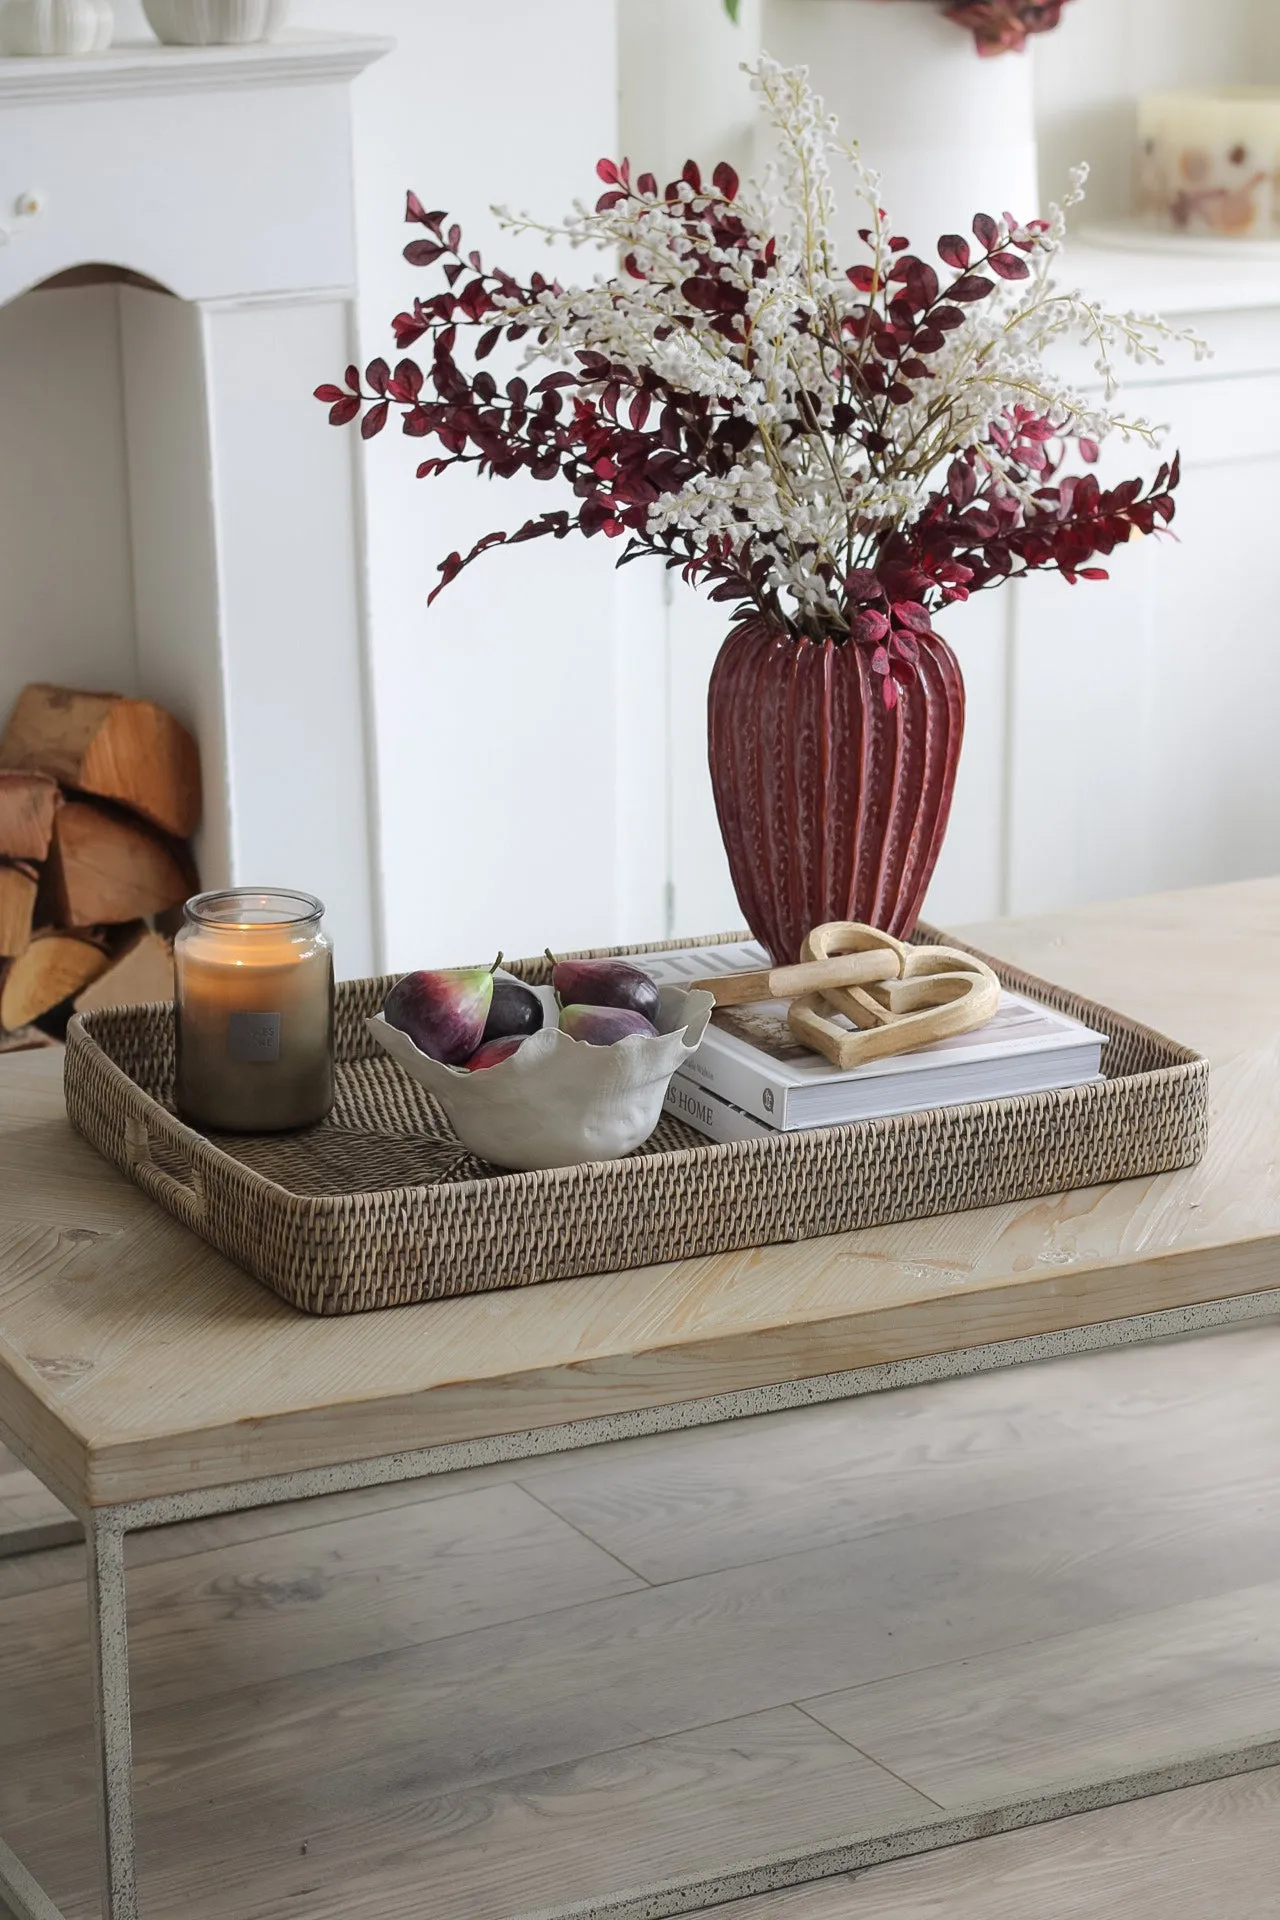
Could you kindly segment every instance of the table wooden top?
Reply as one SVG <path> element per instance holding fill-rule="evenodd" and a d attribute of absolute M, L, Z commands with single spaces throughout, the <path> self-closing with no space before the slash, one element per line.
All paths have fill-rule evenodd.
<path fill-rule="evenodd" d="M 204 1488 L 942 1352 L 1257 1291 L 1277 1284 L 1280 1206 L 1276 1159 L 1280 1042 L 1280 879 L 1147 898 L 967 929 L 966 937 L 1018 965 L 1125 1011 L 1207 1054 L 1213 1063 L 1211 1150 L 1200 1167 L 1178 1174 L 848 1235 L 335 1320 L 301 1317 L 155 1207 L 70 1129 L 62 1107 L 59 1057 L 39 1053 L 0 1059 L 0 1423 L 63 1493 L 98 1505 Z"/>

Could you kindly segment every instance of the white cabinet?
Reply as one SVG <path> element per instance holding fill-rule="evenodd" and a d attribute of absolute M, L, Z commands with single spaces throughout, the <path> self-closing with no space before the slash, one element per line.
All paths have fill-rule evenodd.
<path fill-rule="evenodd" d="M 1148 542 L 1115 558 L 1110 586 L 1068 595 L 1051 582 L 1035 583 L 1021 607 L 1015 644 L 1008 907 L 1019 912 L 1270 873 L 1280 868 L 1280 657 L 1270 564 L 1280 503 L 1280 378 L 1232 384 L 1215 396 L 1227 416 L 1252 407 L 1274 430 L 1270 453 L 1215 461 L 1196 459 L 1192 436 L 1180 506 L 1181 544 Z"/>
<path fill-rule="evenodd" d="M 1069 588 L 1055 578 L 1030 581 L 1009 592 L 1012 615 L 1008 733 L 1010 774 L 1003 829 L 1007 849 L 1002 908 L 1022 913 L 1142 892 L 1248 877 L 1280 870 L 1280 658 L 1272 571 L 1280 509 L 1280 269 L 1233 284 L 1211 261 L 1181 264 L 1182 294 L 1167 285 L 1171 263 L 1082 256 L 1073 265 L 1111 279 L 1113 300 L 1128 281 L 1134 304 L 1174 307 L 1216 347 L 1216 359 L 1197 368 L 1173 352 L 1167 367 L 1143 382 L 1141 404 L 1154 420 L 1169 422 L 1168 448 L 1181 447 L 1184 469 L 1175 535 L 1136 542 L 1112 558 L 1110 583 Z M 1136 473 L 1149 462 L 1133 447 L 1113 456 Z M 1253 303 L 1197 312 L 1194 303 L 1214 299 Z"/>

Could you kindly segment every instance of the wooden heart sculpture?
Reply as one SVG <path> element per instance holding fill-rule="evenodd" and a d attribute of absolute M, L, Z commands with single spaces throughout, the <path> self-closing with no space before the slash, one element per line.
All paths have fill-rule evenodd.
<path fill-rule="evenodd" d="M 862 923 L 836 922 L 813 929 L 804 944 L 799 965 L 734 975 L 712 976 L 692 984 L 712 993 L 718 1005 L 740 1005 L 767 1000 L 789 1000 L 788 1025 L 795 1038 L 844 1071 L 885 1056 L 919 1048 L 984 1025 L 998 1010 L 1001 988 L 993 970 L 970 954 L 944 947 L 915 947 Z M 855 1030 L 832 1018 L 843 1014 Z"/>
<path fill-rule="evenodd" d="M 795 1037 L 845 1071 L 879 1058 L 922 1047 L 984 1025 L 998 1010 L 1001 988 L 995 972 L 977 957 L 949 947 L 913 947 L 864 924 L 836 922 L 814 929 L 803 944 L 801 965 L 825 966 L 846 954 L 897 960 L 897 973 L 858 985 L 831 985 L 801 993 L 788 1008 L 788 1026 Z M 855 1031 L 831 1018 L 832 1011 L 847 1016 Z"/>

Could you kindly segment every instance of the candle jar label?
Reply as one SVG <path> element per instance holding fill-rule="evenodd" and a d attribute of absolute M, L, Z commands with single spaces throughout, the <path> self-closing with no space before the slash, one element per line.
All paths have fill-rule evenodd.
<path fill-rule="evenodd" d="M 229 1058 L 239 1063 L 274 1063 L 280 1061 L 280 1012 L 235 1012 L 227 1015 L 227 1037 Z"/>

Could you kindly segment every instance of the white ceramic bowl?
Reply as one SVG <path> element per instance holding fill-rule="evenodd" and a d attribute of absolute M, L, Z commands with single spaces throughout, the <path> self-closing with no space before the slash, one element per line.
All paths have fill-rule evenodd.
<path fill-rule="evenodd" d="M 714 1004 L 710 993 L 662 988 L 655 1037 L 634 1035 L 610 1046 L 595 1046 L 573 1039 L 557 1027 L 555 1011 L 548 1011 L 549 1026 L 527 1038 L 515 1054 L 493 1067 L 477 1071 L 445 1065 L 423 1054 L 409 1037 L 377 1014 L 367 1022 L 376 1042 L 439 1101 L 462 1143 L 478 1157 L 509 1170 L 547 1169 L 621 1157 L 636 1150 L 657 1127 L 669 1081 L 700 1044 Z"/>
<path fill-rule="evenodd" d="M 288 12 L 289 0 L 143 0 L 143 11 L 156 36 L 165 44 L 202 46 L 256 43 L 273 38 L 283 25 Z"/>

